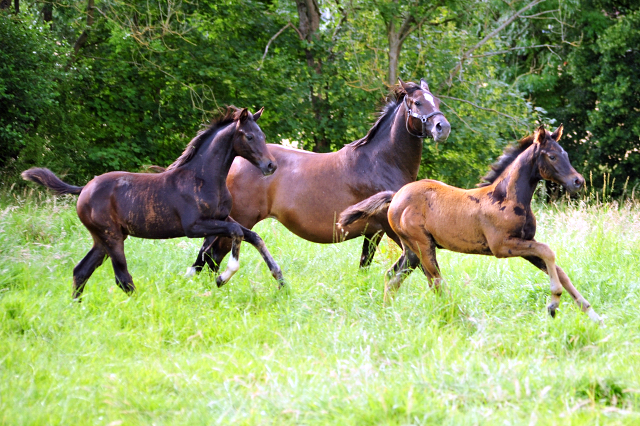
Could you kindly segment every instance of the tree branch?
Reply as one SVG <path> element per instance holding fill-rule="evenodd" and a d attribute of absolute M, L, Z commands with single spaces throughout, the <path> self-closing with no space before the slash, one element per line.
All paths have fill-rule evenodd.
<path fill-rule="evenodd" d="M 543 45 L 534 45 L 530 46 L 516 47 L 504 50 L 486 53 L 486 54 L 475 55 L 471 55 L 471 57 L 476 58 L 493 56 L 507 53 L 511 51 L 518 50 L 536 48 L 544 47 L 551 48 L 559 48 L 563 46 L 557 45 L 541 44 Z"/>
<path fill-rule="evenodd" d="M 442 98 L 449 99 L 466 103 L 478 109 L 486 111 L 495 113 L 502 116 L 509 118 L 516 122 L 519 122 L 520 120 L 514 117 L 502 112 L 495 110 L 495 109 L 483 107 L 464 99 L 449 96 L 441 95 L 435 95 L 439 98 Z"/>
<path fill-rule="evenodd" d="M 441 103 L 447 107 L 450 110 L 464 123 L 466 127 L 474 133 L 479 133 L 479 132 L 471 127 L 468 122 L 461 117 L 457 112 L 455 109 L 445 102 L 441 100 Z"/>
<path fill-rule="evenodd" d="M 271 37 L 266 46 L 265 49 L 263 56 L 260 62 L 260 66 L 257 69 L 257 71 L 260 71 L 267 55 L 270 44 L 289 27 L 293 28 L 298 34 L 301 40 L 304 40 L 304 37 L 300 31 L 290 22 L 289 22 L 279 30 L 275 35 Z"/>
<path fill-rule="evenodd" d="M 535 0 L 530 3 L 518 11 L 499 26 L 496 29 L 486 36 L 479 42 L 463 54 L 456 66 L 450 71 L 449 76 L 446 82 L 446 86 L 450 87 L 454 79 L 460 71 L 465 60 L 468 59 L 473 52 L 482 46 L 516 19 L 523 13 L 540 3 L 544 2 L 546 0 Z"/>

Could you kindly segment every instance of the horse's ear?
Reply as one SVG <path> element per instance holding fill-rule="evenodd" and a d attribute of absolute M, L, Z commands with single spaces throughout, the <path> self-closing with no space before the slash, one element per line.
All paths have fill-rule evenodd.
<path fill-rule="evenodd" d="M 560 125 L 551 135 L 551 136 L 557 143 L 561 137 L 563 133 L 563 124 L 560 124 Z"/>
<path fill-rule="evenodd" d="M 541 124 L 536 131 L 534 135 L 534 143 L 543 144 L 546 140 L 546 131 L 543 124 Z"/>
<path fill-rule="evenodd" d="M 421 77 L 420 84 L 420 85 L 423 91 L 431 92 L 426 81 L 422 78 Z"/>
<path fill-rule="evenodd" d="M 239 121 L 243 123 L 244 122 L 247 120 L 248 116 L 248 110 L 247 108 L 243 108 L 240 113 L 239 117 Z"/>
<path fill-rule="evenodd" d="M 264 110 L 264 107 L 261 108 L 261 109 L 254 114 L 253 115 L 253 120 L 256 121 L 259 119 L 262 114 Z"/>
<path fill-rule="evenodd" d="M 398 78 L 398 81 L 400 85 L 406 93 L 409 86 L 408 84 L 404 82 L 401 78 Z"/>

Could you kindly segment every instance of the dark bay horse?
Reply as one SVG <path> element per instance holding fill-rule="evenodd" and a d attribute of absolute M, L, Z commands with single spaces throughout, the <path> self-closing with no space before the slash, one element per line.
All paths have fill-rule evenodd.
<path fill-rule="evenodd" d="M 225 116 L 213 121 L 209 128 L 201 132 L 190 142 L 181 156 L 161 174 L 112 172 L 97 176 L 83 187 L 66 184 L 47 169 L 33 168 L 22 172 L 23 178 L 44 185 L 59 194 L 78 194 L 77 211 L 80 220 L 90 232 L 94 242 L 92 249 L 75 267 L 73 273 L 74 284 L 73 298 L 79 300 L 87 280 L 108 255 L 111 259 L 118 286 L 128 294 L 135 290 L 132 278 L 128 271 L 124 250 L 124 240 L 129 236 L 152 239 L 162 239 L 186 236 L 192 238 L 215 236 L 229 237 L 232 242 L 232 254 L 226 271 L 216 279 L 218 286 L 225 284 L 239 268 L 239 247 L 243 239 L 256 247 L 263 257 L 275 279 L 282 285 L 283 277 L 280 269 L 257 234 L 239 225 L 229 217 L 232 200 L 226 185 L 227 174 L 236 156 L 244 157 L 264 175 L 271 175 L 276 169 L 276 161 L 267 150 L 264 134 L 256 122 L 262 113 L 262 109 L 252 116 L 246 108 L 241 110 L 230 106 Z"/>
<path fill-rule="evenodd" d="M 339 213 L 347 207 L 381 191 L 388 190 L 396 191 L 406 184 L 415 181 L 420 164 L 424 138 L 432 137 L 438 143 L 447 139 L 451 127 L 439 108 L 439 99 L 432 95 L 426 82 L 422 79 L 419 85 L 400 81 L 395 94 L 396 99 L 388 103 L 377 121 L 364 138 L 353 142 L 336 152 L 321 154 L 269 144 L 268 149 L 278 162 L 279 172 L 267 178 L 261 178 L 259 170 L 248 162 L 238 157 L 231 168 L 227 182 L 233 198 L 231 216 L 243 226 L 251 228 L 258 222 L 268 217 L 275 218 L 296 235 L 315 243 L 333 243 L 365 235 L 360 265 L 364 267 L 370 263 L 383 231 L 400 244 L 383 214 L 345 229 L 344 234 L 336 231 L 335 224 Z M 188 275 L 199 272 L 206 262 L 215 271 L 231 246 L 227 239 L 208 237 L 195 262 L 188 271 Z"/>
<path fill-rule="evenodd" d="M 519 141 L 517 146 L 508 148 L 477 188 L 468 190 L 456 188 L 434 180 L 423 180 L 408 184 L 396 193 L 389 191 L 378 194 L 344 211 L 341 215 L 339 225 L 346 226 L 358 220 L 382 213 L 387 213 L 390 226 L 401 240 L 403 253 L 398 261 L 387 273 L 387 282 L 385 286 L 385 302 L 392 291 L 396 291 L 409 273 L 420 265 L 431 286 L 439 290 L 441 278 L 436 257 L 436 247 L 462 253 L 492 255 L 499 258 L 522 257 L 549 275 L 552 298 L 547 310 L 554 317 L 564 287 L 580 307 L 593 321 L 600 322 L 600 317 L 572 284 L 565 272 L 555 264 L 555 253 L 545 244 L 535 241 L 536 221 L 531 208 L 532 196 L 539 181 L 543 179 L 563 185 L 572 194 L 584 186 L 584 178 L 571 166 L 567 154 L 557 142 L 561 137 L 563 129 L 562 125 L 551 134 L 541 125 L 534 134 Z"/>

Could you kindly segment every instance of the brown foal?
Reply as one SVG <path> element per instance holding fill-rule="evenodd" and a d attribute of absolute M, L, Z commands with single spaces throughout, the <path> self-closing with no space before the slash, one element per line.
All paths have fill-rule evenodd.
<path fill-rule="evenodd" d="M 541 125 L 534 134 L 519 141 L 517 146 L 508 148 L 477 188 L 467 190 L 456 188 L 434 180 L 423 180 L 408 184 L 395 193 L 387 190 L 347 209 L 341 214 L 339 225 L 346 226 L 357 220 L 380 214 L 386 210 L 389 223 L 402 242 L 403 254 L 388 272 L 385 288 L 385 302 L 413 269 L 420 265 L 432 287 L 439 289 L 442 281 L 436 257 L 436 247 L 462 253 L 492 255 L 499 258 L 522 257 L 549 275 L 552 296 L 547 310 L 554 318 L 564 286 L 582 310 L 594 321 L 601 322 L 601 318 L 572 284 L 565 272 L 555 262 L 555 255 L 548 245 L 535 241 L 536 221 L 531 208 L 531 200 L 538 182 L 543 179 L 562 184 L 571 194 L 583 188 L 584 178 L 571 166 L 567 154 L 557 142 L 561 137 L 563 129 L 562 125 L 551 134 Z"/>

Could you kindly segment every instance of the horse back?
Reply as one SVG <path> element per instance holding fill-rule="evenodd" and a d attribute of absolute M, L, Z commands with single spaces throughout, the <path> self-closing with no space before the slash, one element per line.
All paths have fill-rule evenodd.
<path fill-rule="evenodd" d="M 90 181 L 80 195 L 77 206 L 78 215 L 87 228 L 101 230 L 146 238 L 170 238 L 184 235 L 177 206 L 182 206 L 185 202 L 184 198 L 169 177 L 171 173 L 154 174 L 119 172 L 111 172 L 99 176 Z"/>

